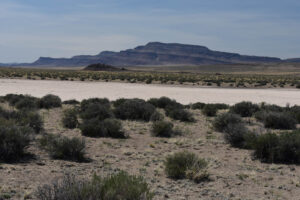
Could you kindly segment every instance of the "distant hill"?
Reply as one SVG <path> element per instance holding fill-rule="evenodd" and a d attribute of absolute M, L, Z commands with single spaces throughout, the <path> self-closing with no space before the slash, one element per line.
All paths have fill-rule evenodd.
<path fill-rule="evenodd" d="M 84 68 L 84 70 L 91 71 L 124 71 L 127 70 L 123 68 L 119 68 L 108 65 L 103 64 L 99 63 L 97 64 L 91 64 Z"/>
<path fill-rule="evenodd" d="M 275 63 L 291 61 L 292 62 L 300 62 L 300 59 L 282 60 L 280 58 L 272 57 L 250 56 L 233 53 L 214 51 L 204 46 L 190 45 L 174 43 L 169 43 L 151 42 L 143 46 L 139 46 L 133 49 L 130 49 L 118 52 L 106 51 L 102 52 L 97 55 L 82 55 L 69 58 L 60 58 L 40 57 L 36 62 L 25 64 L 4 64 L 1 66 L 24 66 L 35 67 L 39 66 L 54 67 L 60 67 L 85 66 L 97 63 L 103 63 L 103 64 L 121 67 L 126 66 L 151 66 L 190 65 L 204 65 L 227 64 L 263 63 Z"/>

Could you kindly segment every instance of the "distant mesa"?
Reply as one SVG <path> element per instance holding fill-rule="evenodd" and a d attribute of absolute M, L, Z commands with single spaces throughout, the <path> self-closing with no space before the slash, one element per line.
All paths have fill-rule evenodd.
<path fill-rule="evenodd" d="M 24 64 L 3 64 L 3 66 L 17 66 L 40 67 L 81 67 L 96 63 L 100 63 L 117 67 L 144 66 L 193 66 L 206 65 L 229 64 L 242 64 L 265 63 L 275 63 L 296 62 L 300 62 L 298 58 L 286 60 L 281 60 L 280 58 L 272 57 L 253 56 L 243 55 L 236 53 L 231 53 L 211 50 L 204 46 L 173 43 L 150 42 L 148 44 L 131 49 L 128 49 L 120 52 L 104 51 L 96 55 L 81 55 L 68 58 L 60 58 L 40 57 L 36 62 Z"/>
<path fill-rule="evenodd" d="M 126 69 L 124 68 L 120 68 L 104 64 L 100 63 L 96 63 L 98 64 L 91 64 L 84 68 L 84 70 L 91 71 L 126 71 Z"/>

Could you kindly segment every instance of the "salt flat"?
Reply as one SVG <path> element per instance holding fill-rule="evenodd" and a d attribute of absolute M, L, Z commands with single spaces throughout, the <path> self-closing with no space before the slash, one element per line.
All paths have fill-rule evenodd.
<path fill-rule="evenodd" d="M 69 81 L 41 80 L 8 79 L 0 79 L 0 95 L 5 95 L 10 93 L 21 94 L 27 94 L 38 97 L 41 97 L 47 94 L 54 94 L 60 96 L 62 100 L 75 99 L 80 100 L 92 97 L 105 97 L 114 100 L 120 98 L 135 98 L 148 99 L 154 97 L 166 96 L 176 100 L 181 103 L 185 104 L 197 102 L 212 103 L 220 103 L 233 104 L 242 101 L 250 101 L 256 103 L 265 102 L 282 106 L 284 106 L 288 103 L 291 105 L 300 104 L 300 89 L 272 89 L 251 89 L 229 88 L 218 88 L 183 86 L 159 85 L 149 84 L 151 85 L 143 84 L 122 83 L 110 82 L 91 82 Z"/>

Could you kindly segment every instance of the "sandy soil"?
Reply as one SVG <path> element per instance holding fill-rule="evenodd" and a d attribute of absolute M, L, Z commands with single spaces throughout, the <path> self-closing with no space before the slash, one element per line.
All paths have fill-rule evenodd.
<path fill-rule="evenodd" d="M 61 176 L 66 172 L 75 174 L 79 177 L 90 177 L 95 173 L 101 175 L 113 173 L 120 168 L 130 173 L 144 176 L 155 194 L 155 200 L 161 200 L 165 199 L 180 200 L 214 199 L 218 200 L 241 199 L 280 199 L 295 200 L 300 198 L 300 166 L 286 165 L 264 164 L 257 160 L 253 160 L 251 156 L 252 151 L 233 148 L 225 143 L 221 133 L 214 132 L 211 127 L 210 120 L 202 115 L 200 111 L 192 111 L 197 119 L 197 123 L 184 123 L 173 121 L 183 132 L 184 136 L 166 139 L 152 137 L 150 133 L 151 123 L 131 121 L 123 121 L 123 127 L 131 138 L 124 140 L 105 138 L 85 138 L 87 146 L 87 154 L 93 161 L 88 163 L 80 163 L 51 159 L 47 153 L 39 149 L 35 141 L 28 150 L 36 156 L 36 158 L 24 163 L 0 165 L 0 193 L 10 194 L 12 199 L 34 199 L 34 192 L 38 186 L 49 182 L 55 178 Z M 167 178 L 164 171 L 164 160 L 167 155 L 184 150 L 189 150 L 208 160 L 209 164 L 208 170 L 211 176 L 211 181 L 197 184 L 189 180 L 181 180 L 177 181 Z M 82 137 L 79 129 L 71 130 L 64 129 L 61 125 L 62 108 L 48 110 L 41 110 L 40 112 L 44 119 L 46 132 L 71 137 L 75 136 Z"/>
<path fill-rule="evenodd" d="M 80 100 L 92 97 L 106 97 L 112 100 L 123 97 L 126 98 L 137 98 L 148 99 L 154 97 L 168 96 L 169 97 L 175 99 L 179 102 L 185 104 L 197 102 L 212 103 L 222 103 L 233 104 L 245 100 L 257 103 L 266 102 L 283 106 L 289 103 L 290 105 L 299 104 L 300 100 L 300 89 L 250 89 L 228 88 L 218 88 L 190 86 L 151 85 L 143 84 L 122 83 L 108 82 L 91 82 L 69 81 L 39 80 L 2 79 L 0 79 L 0 95 L 5 95 L 9 93 L 25 94 L 29 94 L 33 96 L 40 97 L 50 93 L 60 96 L 63 100 L 74 99 Z"/>

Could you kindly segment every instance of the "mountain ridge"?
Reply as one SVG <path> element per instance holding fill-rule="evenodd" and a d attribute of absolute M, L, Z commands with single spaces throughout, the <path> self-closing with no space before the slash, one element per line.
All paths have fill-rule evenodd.
<path fill-rule="evenodd" d="M 61 58 L 41 57 L 33 63 L 9 64 L 0 64 L 4 66 L 30 66 L 34 67 L 39 66 L 55 67 L 60 66 L 70 67 L 81 66 L 85 66 L 97 63 L 121 67 L 132 66 L 153 66 L 176 65 L 203 65 L 226 64 L 268 63 L 295 62 L 300 62 L 300 58 L 295 58 L 284 60 L 275 57 L 242 55 L 237 53 L 232 53 L 212 50 L 204 46 L 187 44 L 154 42 L 150 42 L 145 45 L 141 45 L 131 49 L 123 50 L 118 52 L 108 51 L 103 51 L 96 55 L 79 55 L 68 58 Z"/>

